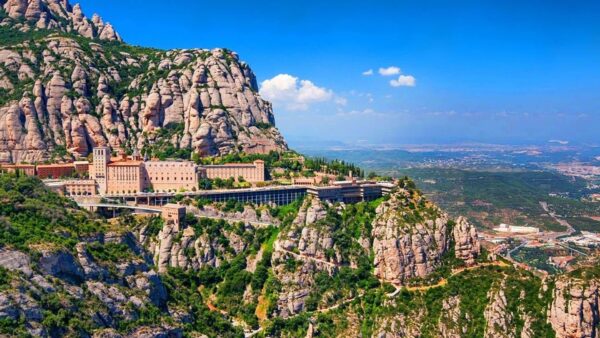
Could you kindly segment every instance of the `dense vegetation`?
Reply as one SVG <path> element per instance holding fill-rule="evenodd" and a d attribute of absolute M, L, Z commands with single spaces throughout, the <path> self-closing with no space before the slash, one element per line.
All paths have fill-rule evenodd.
<path fill-rule="evenodd" d="M 31 246 L 42 243 L 72 249 L 77 242 L 76 238 L 90 235 L 102 231 L 104 226 L 100 221 L 91 220 L 90 215 L 85 212 L 78 210 L 73 202 L 47 190 L 40 181 L 36 178 L 19 175 L 0 173 L 0 246 L 7 246 L 16 248 L 27 252 Z"/>

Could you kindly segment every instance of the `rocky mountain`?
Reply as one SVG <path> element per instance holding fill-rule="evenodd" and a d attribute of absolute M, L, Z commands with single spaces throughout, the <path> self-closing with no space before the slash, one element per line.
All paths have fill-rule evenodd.
<path fill-rule="evenodd" d="M 522 337 L 597 337 L 600 319 L 598 297 L 599 267 L 584 268 L 564 275 L 541 278 L 501 260 L 491 260 L 478 243 L 476 231 L 465 219 L 450 220 L 446 214 L 422 196 L 409 179 L 401 180 L 390 197 L 367 203 L 331 204 L 309 197 L 298 203 L 276 207 L 184 200 L 189 212 L 181 226 L 153 217 L 124 216 L 108 222 L 78 208 L 71 202 L 48 191 L 38 179 L 0 173 L 0 334 L 49 337 L 76 336 L 109 337 L 240 337 L 245 334 L 260 337 Z"/>
<path fill-rule="evenodd" d="M 372 233 L 374 238 L 373 249 L 376 258 L 374 274 L 380 278 L 398 284 L 402 284 L 407 280 L 413 278 L 424 277 L 431 273 L 440 262 L 442 256 L 448 249 L 448 216 L 443 213 L 434 205 L 427 201 L 414 190 L 402 189 L 391 196 L 389 200 L 382 203 L 377 210 L 377 217 L 374 222 Z"/>
<path fill-rule="evenodd" d="M 4 10 L 5 14 L 8 18 L 3 18 L 1 25 L 24 32 L 37 29 L 56 30 L 63 32 L 73 32 L 87 38 L 111 41 L 121 41 L 119 34 L 115 31 L 111 24 L 103 21 L 101 17 L 96 14 L 93 15 L 92 19 L 88 19 L 83 13 L 79 4 L 73 6 L 66 0 L 2 0 L 0 3 Z"/>
<path fill-rule="evenodd" d="M 562 276 L 555 281 L 555 287 L 553 293 L 553 300 L 548 310 L 548 314 L 549 320 L 558 337 L 597 337 L 600 333 L 600 307 L 599 280 L 595 278 L 590 278 L 586 276 L 584 271 L 584 275 L 577 278 Z"/>
<path fill-rule="evenodd" d="M 3 10 L 0 17 L 0 162 L 35 162 L 57 157 L 86 157 L 93 147 L 106 145 L 114 149 L 139 150 L 151 156 L 190 157 L 193 152 L 202 155 L 220 155 L 237 152 L 253 153 L 286 150 L 287 145 L 275 125 L 271 104 L 260 97 L 255 75 L 247 64 L 240 60 L 236 53 L 223 49 L 206 50 L 200 49 L 166 51 L 135 47 L 124 44 L 111 25 L 96 15 L 90 20 L 82 12 L 78 5 L 71 7 L 67 0 L 0 0 Z"/>

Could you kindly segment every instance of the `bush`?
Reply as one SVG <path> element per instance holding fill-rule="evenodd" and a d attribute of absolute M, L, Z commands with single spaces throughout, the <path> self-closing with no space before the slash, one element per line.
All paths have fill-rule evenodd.
<path fill-rule="evenodd" d="M 97 242 L 94 242 L 87 247 L 87 251 L 96 259 L 103 262 L 109 262 L 116 263 L 121 262 L 132 259 L 135 255 L 131 250 L 126 244 L 118 243 L 109 243 L 101 244 Z"/>
<path fill-rule="evenodd" d="M 89 219 L 89 214 L 78 209 L 75 203 L 47 189 L 38 178 L 10 174 L 0 174 L 0 246 L 11 246 L 19 250 L 28 252 L 30 244 L 45 243 L 51 243 L 72 250 L 77 242 L 77 237 L 100 233 L 105 230 L 105 224 Z"/>

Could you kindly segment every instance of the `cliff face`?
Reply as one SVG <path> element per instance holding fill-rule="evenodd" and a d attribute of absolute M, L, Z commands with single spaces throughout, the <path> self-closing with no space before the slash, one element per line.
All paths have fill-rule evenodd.
<path fill-rule="evenodd" d="M 259 210 L 247 205 L 242 212 L 224 212 L 210 206 L 206 206 L 199 210 L 193 207 L 188 208 L 198 214 L 213 218 L 225 218 L 229 220 L 238 220 L 245 226 L 241 229 L 233 227 L 225 222 L 213 222 L 205 219 L 205 224 L 197 222 L 180 227 L 170 224 L 164 224 L 155 234 L 148 226 L 140 228 L 136 231 L 138 240 L 145 246 L 152 255 L 158 272 L 164 273 L 171 268 L 179 268 L 185 270 L 195 271 L 205 268 L 217 268 L 249 247 L 247 240 L 249 236 L 254 236 L 258 229 L 253 224 L 261 224 L 270 223 L 277 224 L 277 220 L 273 220 L 266 209 Z M 214 231 L 208 231 L 206 227 L 214 227 Z"/>
<path fill-rule="evenodd" d="M 437 266 L 443 254 L 447 251 L 449 238 L 447 228 L 448 216 L 422 197 L 416 190 L 410 190 L 399 187 L 396 192 L 392 194 L 389 200 L 382 203 L 377 209 L 377 216 L 373 222 L 372 227 L 375 275 L 384 280 L 397 284 L 402 284 L 411 278 L 424 277 L 431 273 Z"/>
<path fill-rule="evenodd" d="M 306 301 L 315 286 L 315 275 L 320 272 L 332 275 L 336 272 L 340 264 L 341 257 L 336 247 L 332 233 L 331 224 L 324 223 L 327 213 L 327 207 L 315 198 L 308 197 L 300 208 L 297 215 L 292 223 L 288 228 L 281 232 L 275 244 L 271 262 L 274 274 L 283 285 L 283 291 L 279 295 L 277 302 L 276 312 L 278 316 L 287 317 L 306 310 Z"/>
<path fill-rule="evenodd" d="M 591 338 L 600 336 L 600 301 L 599 297 L 600 283 L 597 279 L 588 280 L 566 276 L 562 276 L 556 280 L 555 288 L 553 294 L 553 300 L 548 311 L 548 321 L 556 332 L 557 337 L 580 337 Z"/>
<path fill-rule="evenodd" d="M 499 288 L 492 288 L 488 293 L 488 298 L 490 301 L 485 309 L 484 316 L 486 320 L 486 325 L 484 337 L 487 338 L 499 337 L 506 338 L 516 338 L 514 331 L 514 326 L 515 327 L 513 315 L 507 308 L 508 307 L 507 300 L 504 290 L 504 279 Z"/>
<path fill-rule="evenodd" d="M 472 265 L 475 263 L 475 259 L 481 254 L 481 248 L 476 229 L 465 217 L 459 216 L 457 219 L 453 228 L 453 234 L 455 254 L 456 258 L 463 260 L 468 265 Z"/>
<path fill-rule="evenodd" d="M 91 21 L 85 18 L 78 6 L 71 8 L 66 1 L 39 1 L 12 0 L 5 3 L 4 32 L 19 31 L 18 41 L 0 47 L 0 90 L 4 96 L 0 103 L 0 162 L 40 161 L 56 156 L 86 156 L 94 146 L 108 146 L 114 148 L 138 149 L 153 155 L 170 148 L 170 155 L 187 157 L 193 152 L 203 155 L 216 155 L 242 151 L 250 153 L 285 150 L 287 146 L 275 125 L 271 104 L 259 97 L 256 78 L 247 64 L 239 60 L 237 54 L 223 49 L 207 50 L 203 49 L 163 51 L 132 47 L 119 42 L 118 35 L 96 15 Z M 39 8 L 40 18 L 45 12 L 50 23 L 38 31 L 32 20 L 35 16 L 29 8 Z M 26 11 L 20 10 L 27 3 Z"/>

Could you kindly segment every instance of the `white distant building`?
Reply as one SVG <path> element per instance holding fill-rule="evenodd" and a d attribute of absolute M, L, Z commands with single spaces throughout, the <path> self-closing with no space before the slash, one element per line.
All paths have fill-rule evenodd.
<path fill-rule="evenodd" d="M 561 238 L 560 240 L 564 242 L 572 243 L 577 245 L 586 247 L 589 246 L 596 246 L 600 245 L 600 236 L 597 235 L 599 234 L 583 231 L 582 231 L 580 235 Z"/>
<path fill-rule="evenodd" d="M 521 234 L 530 233 L 537 233 L 539 232 L 539 228 L 526 226 L 515 226 L 502 223 L 498 227 L 494 228 L 494 231 L 498 232 L 509 233 L 517 233 Z"/>

